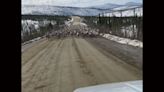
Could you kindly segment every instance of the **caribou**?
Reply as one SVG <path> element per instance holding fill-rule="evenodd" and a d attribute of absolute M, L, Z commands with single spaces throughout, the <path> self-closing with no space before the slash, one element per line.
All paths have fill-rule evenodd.
<path fill-rule="evenodd" d="M 93 29 L 80 29 L 76 30 L 78 29 L 74 30 L 68 30 L 64 29 L 66 30 L 62 29 L 64 30 L 54 30 L 50 32 L 49 31 L 46 35 L 46 37 L 48 40 L 53 37 L 56 38 L 61 39 L 59 38 L 71 37 L 69 36 L 73 37 L 71 36 L 76 37 L 97 37 L 99 34 L 99 30 Z"/>

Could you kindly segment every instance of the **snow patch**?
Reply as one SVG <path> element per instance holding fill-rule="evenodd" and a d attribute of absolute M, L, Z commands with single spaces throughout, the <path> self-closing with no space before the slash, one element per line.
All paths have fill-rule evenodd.
<path fill-rule="evenodd" d="M 125 44 L 138 47 L 142 48 L 143 46 L 143 42 L 136 40 L 132 40 L 127 38 L 123 38 L 109 34 L 99 34 L 102 36 L 106 38 L 117 42 L 123 44 Z"/>

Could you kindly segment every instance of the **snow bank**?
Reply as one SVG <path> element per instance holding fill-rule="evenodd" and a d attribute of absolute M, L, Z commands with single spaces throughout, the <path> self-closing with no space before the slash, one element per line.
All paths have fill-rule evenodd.
<path fill-rule="evenodd" d="M 38 38 L 35 38 L 29 41 L 33 42 L 36 41 L 37 41 L 41 39 L 41 37 L 36 37 Z"/>
<path fill-rule="evenodd" d="M 143 43 L 141 41 L 128 39 L 127 38 L 123 38 L 109 34 L 99 34 L 102 36 L 108 39 L 118 42 L 118 43 L 130 45 L 142 48 L 143 47 Z"/>
<path fill-rule="evenodd" d="M 28 44 L 33 42 L 36 41 L 40 40 L 42 37 L 39 37 L 35 38 L 31 40 L 24 42 L 22 45 Z"/>
<path fill-rule="evenodd" d="M 84 23 L 80 23 L 81 26 L 86 26 L 88 25 Z"/>

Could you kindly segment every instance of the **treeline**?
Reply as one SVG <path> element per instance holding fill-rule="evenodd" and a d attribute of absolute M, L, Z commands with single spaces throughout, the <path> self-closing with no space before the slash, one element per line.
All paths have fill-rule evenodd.
<path fill-rule="evenodd" d="M 28 20 L 28 19 L 37 21 L 50 20 L 51 21 L 52 20 L 57 22 L 57 26 L 58 25 L 64 24 L 64 21 L 70 19 L 70 16 L 65 16 L 51 15 L 22 15 L 22 20 Z"/>
<path fill-rule="evenodd" d="M 24 31 L 22 28 L 22 33 L 21 31 L 22 35 L 21 37 L 22 43 L 33 39 L 35 38 L 44 36 L 45 34 L 53 29 L 53 25 L 50 23 L 44 26 L 39 26 L 39 29 L 35 29 L 34 26 L 34 25 L 29 26 L 29 30 L 28 31 Z"/>
<path fill-rule="evenodd" d="M 82 16 L 83 20 L 84 24 L 85 23 L 89 26 L 93 28 L 97 27 L 98 17 L 94 16 Z"/>
<path fill-rule="evenodd" d="M 65 16 L 51 15 L 22 15 L 22 19 L 26 19 L 27 21 L 27 19 L 36 20 L 41 20 L 45 19 L 49 20 L 53 20 L 60 19 L 58 20 L 64 19 L 64 20 L 68 18 L 70 18 L 70 16 Z"/>
<path fill-rule="evenodd" d="M 22 24 L 21 35 L 21 37 L 22 43 L 26 41 L 28 41 L 35 38 L 44 36 L 47 32 L 49 32 L 53 30 L 58 30 L 64 27 L 64 23 L 65 25 L 64 21 L 66 21 L 71 17 L 67 16 L 57 16 L 41 15 L 22 15 L 22 21 L 26 21 L 26 23 Z M 37 24 L 38 28 L 37 29 L 35 28 L 36 24 L 35 25 L 33 24 L 29 24 L 26 20 L 38 21 L 39 23 Z M 44 21 L 49 21 L 49 23 L 48 23 L 44 25 L 43 26 Z M 54 23 L 54 24 L 52 23 L 53 21 Z"/>
<path fill-rule="evenodd" d="M 112 16 L 114 17 L 98 16 L 86 17 L 88 16 L 84 17 L 85 21 L 86 19 L 85 23 L 86 23 L 90 26 L 95 28 L 95 27 L 99 29 L 100 31 L 100 32 L 104 33 L 108 33 L 122 37 L 126 38 L 135 39 L 142 41 L 143 37 L 143 33 L 142 24 L 143 17 L 139 16 L 127 17 L 118 17 Z"/>

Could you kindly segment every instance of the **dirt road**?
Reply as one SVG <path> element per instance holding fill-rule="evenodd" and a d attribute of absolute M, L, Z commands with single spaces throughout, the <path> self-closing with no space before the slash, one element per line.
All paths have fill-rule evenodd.
<path fill-rule="evenodd" d="M 130 63 L 142 62 L 142 54 L 140 49 L 133 48 L 128 46 L 123 46 L 117 43 L 115 43 L 109 40 L 106 40 L 100 37 L 96 38 L 82 38 L 68 37 L 62 39 L 46 40 L 38 41 L 33 43 L 22 46 L 22 92 L 73 92 L 77 88 L 106 83 L 109 83 L 126 81 L 142 79 L 142 70 Z M 77 25 L 81 25 L 81 21 L 80 17 L 73 17 L 73 25 L 69 29 L 72 30 L 71 28 L 76 28 Z"/>
<path fill-rule="evenodd" d="M 80 17 L 76 16 L 72 16 L 73 22 L 72 20 L 74 26 L 75 25 L 80 25 L 80 24 L 82 20 Z"/>
<path fill-rule="evenodd" d="M 45 40 L 38 43 L 26 50 L 22 54 L 22 92 L 73 92 L 76 88 L 106 83 L 118 82 L 125 81 L 142 79 L 142 75 L 141 70 L 131 65 L 126 63 L 115 56 L 112 55 L 108 56 L 103 53 L 106 50 L 100 49 L 98 49 L 99 47 L 82 38 L 77 38 L 69 37 L 71 38 L 57 39 L 50 41 Z"/>

